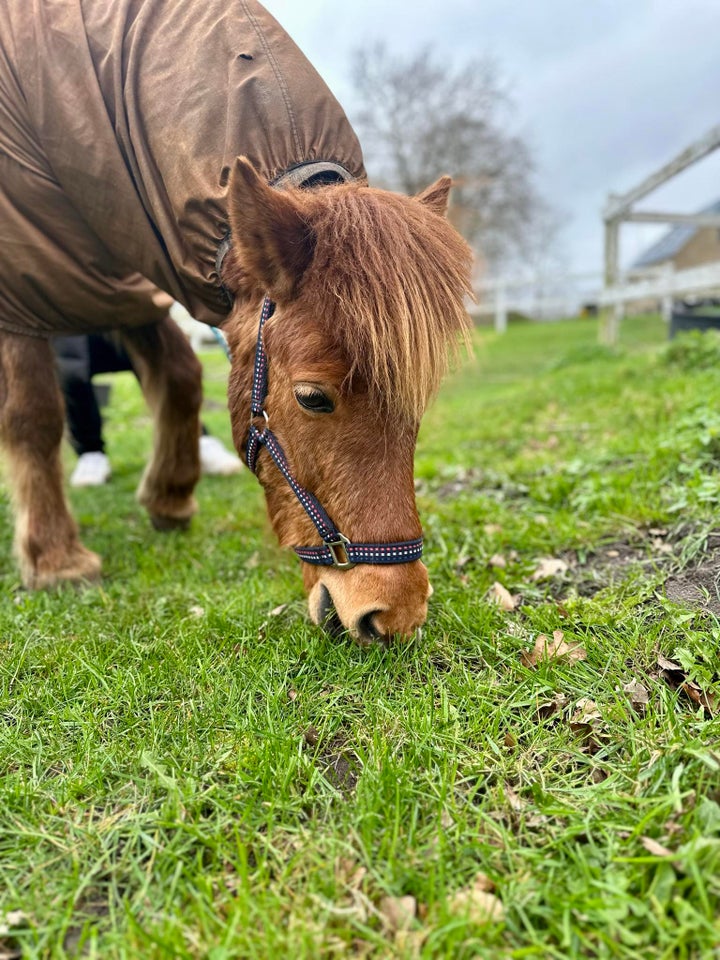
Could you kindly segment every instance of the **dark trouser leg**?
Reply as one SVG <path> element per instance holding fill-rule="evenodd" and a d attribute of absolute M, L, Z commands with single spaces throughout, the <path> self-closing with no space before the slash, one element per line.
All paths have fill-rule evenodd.
<path fill-rule="evenodd" d="M 105 447 L 102 435 L 102 418 L 91 380 L 96 374 L 133 370 L 130 358 L 115 337 L 111 335 L 60 336 L 53 339 L 53 347 L 56 357 L 60 383 L 65 401 L 67 424 L 72 445 L 78 455 L 90 452 L 104 452 Z"/>

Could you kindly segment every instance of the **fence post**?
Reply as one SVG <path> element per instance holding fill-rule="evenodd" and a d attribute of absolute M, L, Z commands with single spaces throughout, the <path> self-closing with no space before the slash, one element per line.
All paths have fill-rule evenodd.
<path fill-rule="evenodd" d="M 606 289 L 617 284 L 619 273 L 619 234 L 620 220 L 615 218 L 605 220 L 605 285 Z M 602 309 L 598 334 L 600 343 L 611 346 L 616 344 L 618 336 L 620 322 L 624 313 L 622 303 Z"/>
<path fill-rule="evenodd" d="M 671 321 L 672 317 L 673 304 L 674 300 L 672 293 L 666 292 L 662 295 L 661 302 L 661 312 L 663 320 L 669 325 Z M 663 269 L 663 280 L 670 281 L 674 272 L 674 266 L 672 262 L 668 262 Z"/>
<path fill-rule="evenodd" d="M 505 333 L 507 328 L 507 308 L 506 287 L 504 281 L 500 280 L 497 284 L 495 291 L 495 321 L 494 325 L 496 333 Z"/>

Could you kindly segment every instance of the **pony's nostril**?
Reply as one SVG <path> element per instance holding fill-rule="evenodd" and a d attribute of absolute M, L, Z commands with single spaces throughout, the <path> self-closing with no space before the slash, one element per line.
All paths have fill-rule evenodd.
<path fill-rule="evenodd" d="M 383 635 L 375 620 L 376 615 L 383 611 L 376 610 L 368 612 L 359 619 L 357 623 L 357 630 L 363 640 L 375 640 L 380 639 Z"/>
<path fill-rule="evenodd" d="M 317 623 L 323 625 L 328 634 L 333 637 L 337 637 L 341 635 L 344 629 L 343 625 L 335 609 L 331 594 L 324 584 L 320 584 L 316 596 L 315 619 Z"/>

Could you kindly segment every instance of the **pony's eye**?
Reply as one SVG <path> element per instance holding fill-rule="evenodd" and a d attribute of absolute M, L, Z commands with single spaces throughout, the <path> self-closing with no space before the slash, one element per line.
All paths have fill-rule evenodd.
<path fill-rule="evenodd" d="M 301 407 L 311 412 L 320 413 L 332 413 L 334 410 L 334 405 L 331 399 L 324 393 L 320 390 L 316 388 L 310 389 L 306 388 L 304 389 L 295 389 L 294 393 L 296 400 Z"/>

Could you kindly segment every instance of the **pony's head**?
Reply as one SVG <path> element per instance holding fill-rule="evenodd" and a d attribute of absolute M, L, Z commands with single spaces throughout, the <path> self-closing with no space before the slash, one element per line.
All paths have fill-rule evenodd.
<path fill-rule="evenodd" d="M 267 423 L 283 452 L 289 474 L 323 509 L 351 544 L 401 545 L 422 537 L 414 494 L 413 457 L 420 420 L 445 371 L 448 355 L 466 329 L 465 295 L 469 292 L 470 250 L 445 218 L 451 180 L 445 176 L 414 199 L 355 184 L 336 185 L 310 190 L 274 190 L 265 183 L 245 159 L 238 159 L 230 182 L 229 211 L 233 245 L 222 278 L 235 297 L 235 307 L 226 328 L 232 354 L 229 400 L 235 446 L 245 457 L 250 425 L 254 360 L 261 307 L 266 295 L 276 306 L 261 335 L 268 367 L 261 400 Z M 342 544 L 331 549 L 328 565 L 302 564 L 311 617 L 317 622 L 339 622 L 359 641 L 410 636 L 425 622 L 431 589 L 425 565 L 417 559 L 385 565 L 370 551 L 370 561 L 345 566 L 347 555 Z M 321 544 L 318 529 L 267 448 L 260 446 L 255 469 L 266 494 L 269 517 L 281 544 L 293 547 Z M 254 436 L 265 427 L 257 401 Z"/>

